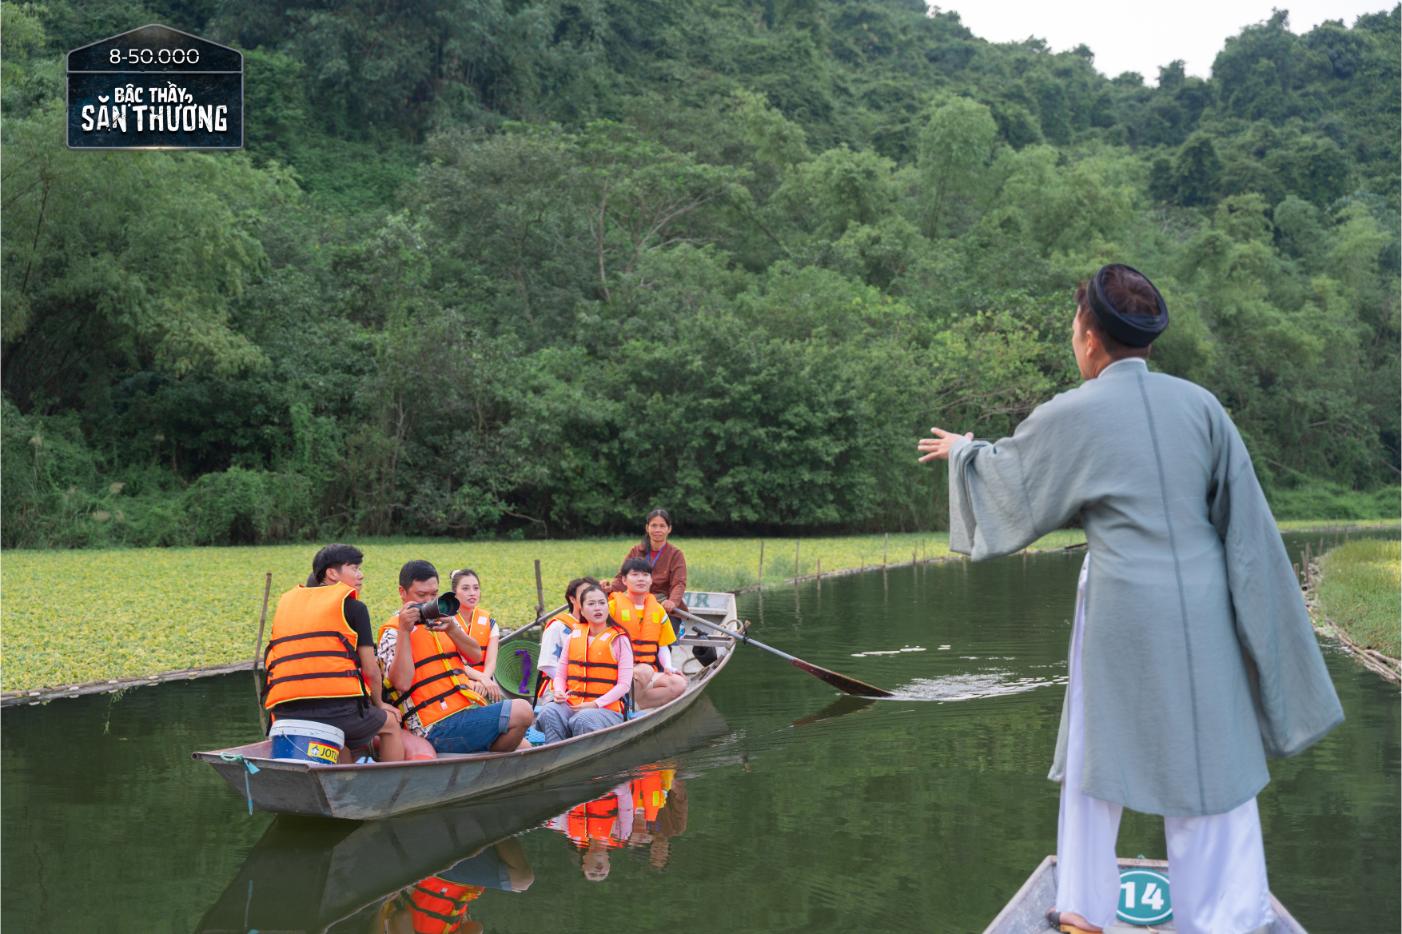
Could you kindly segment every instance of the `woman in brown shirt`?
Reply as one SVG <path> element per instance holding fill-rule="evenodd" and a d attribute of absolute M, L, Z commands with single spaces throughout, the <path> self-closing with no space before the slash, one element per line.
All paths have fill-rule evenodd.
<path fill-rule="evenodd" d="M 657 508 L 648 513 L 645 522 L 645 535 L 643 541 L 631 548 L 623 560 L 642 557 L 652 565 L 652 584 L 650 590 L 669 614 L 678 608 L 686 609 L 683 599 L 687 581 L 686 563 L 683 552 L 669 543 L 668 539 L 673 527 L 669 513 L 665 509 Z M 606 589 L 613 593 L 627 590 L 621 570 L 612 582 L 608 582 Z"/>

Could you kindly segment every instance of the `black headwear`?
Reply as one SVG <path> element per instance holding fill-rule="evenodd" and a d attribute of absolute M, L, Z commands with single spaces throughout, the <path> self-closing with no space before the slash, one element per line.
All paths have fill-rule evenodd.
<path fill-rule="evenodd" d="M 1109 264 L 1102 267 L 1091 280 L 1087 295 L 1090 307 L 1100 328 L 1107 334 L 1121 344 L 1132 347 L 1146 347 L 1168 327 L 1168 314 L 1165 302 L 1160 292 L 1146 276 L 1131 267 L 1120 264 Z M 1105 294 L 1103 283 L 1107 272 L 1114 268 L 1139 275 L 1152 288 L 1158 307 L 1158 314 L 1154 316 L 1141 314 L 1128 314 L 1117 309 Z"/>

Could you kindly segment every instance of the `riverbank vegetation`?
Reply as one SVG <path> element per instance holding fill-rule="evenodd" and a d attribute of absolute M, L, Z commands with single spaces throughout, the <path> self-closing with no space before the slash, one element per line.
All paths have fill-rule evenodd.
<path fill-rule="evenodd" d="M 1355 647 L 1380 653 L 1390 659 L 1393 679 L 1397 677 L 1398 660 L 1402 655 L 1402 544 L 1396 539 L 1351 541 L 1335 547 L 1320 557 L 1318 563 L 1318 578 L 1315 591 L 1317 615 L 1335 628 Z"/>
<path fill-rule="evenodd" d="M 957 16 L 908 0 L 585 4 L 540 0 L 505 5 L 113 0 L 3 3 L 4 189 L 0 543 L 7 548 L 275 543 L 373 535 L 557 537 L 632 531 L 648 507 L 667 505 L 685 533 L 756 535 L 940 529 L 946 519 L 942 470 L 915 466 L 912 443 L 934 423 L 995 438 L 1076 377 L 1067 344 L 1072 288 L 1102 262 L 1122 259 L 1151 273 L 1173 312 L 1154 365 L 1210 387 L 1232 411 L 1281 518 L 1396 515 L 1399 459 L 1399 9 L 1292 33 L 1283 11 L 1227 40 L 1206 80 L 1171 62 L 1154 73 L 1100 76 L 1086 47 L 1054 54 L 1040 39 L 995 46 L 969 33 Z M 63 147 L 64 51 L 155 20 L 246 52 L 246 152 L 77 153 Z M 191 608 L 174 600 L 142 632 L 169 632 Z M 180 571 L 169 593 L 198 593 L 211 575 Z"/>

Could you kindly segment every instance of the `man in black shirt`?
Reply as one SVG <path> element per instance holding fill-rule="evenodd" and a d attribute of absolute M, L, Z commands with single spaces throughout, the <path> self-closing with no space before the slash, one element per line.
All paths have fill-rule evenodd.
<path fill-rule="evenodd" d="M 376 647 L 368 607 L 357 598 L 364 577 L 361 567 L 363 552 L 351 545 L 333 544 L 324 547 L 315 555 L 307 589 L 342 584 L 350 590 L 340 605 L 344 621 L 355 634 L 355 651 L 362 676 L 368 687 L 360 696 L 307 696 L 306 691 L 316 692 L 310 681 L 297 685 L 297 675 L 286 679 L 289 693 L 302 695 L 281 699 L 273 696 L 271 689 L 280 679 L 270 666 L 269 701 L 273 713 L 277 718 L 303 719 L 327 724 L 343 731 L 346 745 L 351 750 L 366 746 L 379 736 L 379 761 L 399 761 L 405 757 L 397 708 L 382 701 L 382 677 L 375 651 Z M 281 638 L 279 626 L 285 617 L 280 613 L 274 620 L 273 642 Z M 302 621 L 288 620 L 284 625 L 295 634 Z M 296 649 L 288 652 L 284 662 L 295 662 Z M 279 611 L 287 596 L 279 600 Z M 344 688 L 338 687 L 336 691 L 344 695 Z"/>

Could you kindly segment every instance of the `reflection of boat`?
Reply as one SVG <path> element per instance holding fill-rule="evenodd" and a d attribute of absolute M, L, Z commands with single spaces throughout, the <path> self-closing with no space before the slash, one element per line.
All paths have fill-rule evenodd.
<path fill-rule="evenodd" d="M 495 843 L 599 795 L 602 788 L 618 783 L 618 776 L 643 763 L 673 757 L 726 735 L 729 728 L 709 700 L 704 698 L 663 729 L 580 767 L 556 774 L 549 786 L 496 798 L 487 803 L 461 804 L 358 825 L 281 817 L 273 823 L 198 928 L 202 932 L 323 931 L 375 911 L 382 900 L 412 884 L 469 858 Z"/>
<path fill-rule="evenodd" d="M 1056 856 L 1047 856 L 1005 907 L 985 930 L 983 934 L 1045 934 L 1049 929 L 1044 913 L 1055 903 L 1056 883 Z M 1120 858 L 1121 880 L 1134 892 L 1134 877 L 1142 875 L 1149 878 L 1160 878 L 1167 882 L 1168 866 L 1165 861 Z M 1272 894 L 1271 901 L 1277 920 L 1265 930 L 1268 934 L 1304 934 L 1304 930 Z M 1170 917 L 1166 922 L 1145 917 L 1132 927 L 1119 919 L 1104 930 L 1109 934 L 1150 930 L 1143 925 L 1152 924 L 1152 930 L 1166 932 L 1176 930 Z M 1171 904 L 1160 899 L 1157 906 L 1167 914 L 1171 910 Z M 1129 905 L 1143 914 L 1144 905 Z M 1150 891 L 1146 886 L 1138 890 L 1142 895 Z M 1121 910 L 1126 908 L 1122 892 Z M 1152 912 L 1154 904 L 1147 907 Z"/>
<path fill-rule="evenodd" d="M 671 702 L 621 724 L 554 743 L 511 752 L 441 755 L 437 759 L 399 762 L 314 766 L 308 762 L 271 759 L 269 740 L 223 749 L 193 753 L 193 758 L 210 763 L 235 791 L 248 797 L 254 807 L 273 812 L 359 820 L 382 818 L 436 805 L 487 796 L 573 766 L 629 744 L 663 726 L 689 708 L 733 656 L 733 640 L 694 637 L 682 639 L 672 647 L 679 669 L 686 662 L 688 690 Z M 705 615 L 731 629 L 739 629 L 733 594 L 688 592 L 687 600 L 698 615 Z M 694 648 L 713 648 L 716 657 L 707 664 L 699 664 L 691 657 Z"/>

